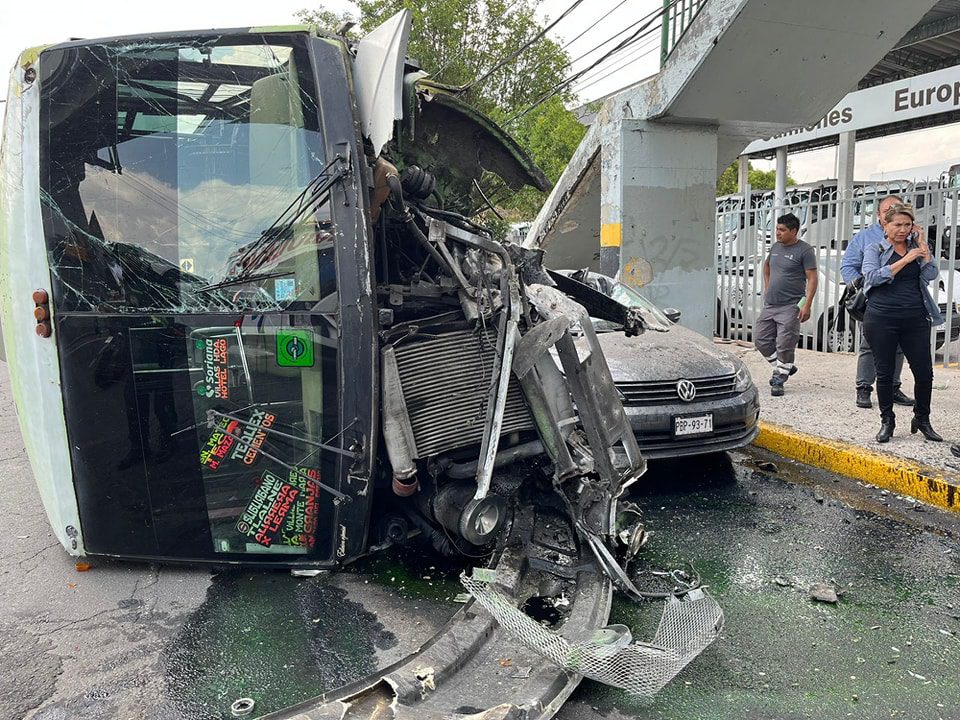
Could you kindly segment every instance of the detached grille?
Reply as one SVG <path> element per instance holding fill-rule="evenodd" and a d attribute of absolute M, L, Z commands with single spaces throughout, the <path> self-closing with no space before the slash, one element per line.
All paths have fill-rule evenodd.
<path fill-rule="evenodd" d="M 653 405 L 672 404 L 682 402 L 677 393 L 677 380 L 670 381 L 624 382 L 615 383 L 622 396 L 622 401 L 625 406 Z M 736 395 L 735 386 L 735 374 L 695 379 L 691 381 L 696 388 L 696 394 L 693 402 L 709 399 L 720 399 Z"/>
<path fill-rule="evenodd" d="M 450 450 L 481 443 L 486 415 L 486 403 L 495 365 L 497 336 L 494 332 L 453 331 L 439 334 L 432 337 L 400 343 L 395 349 L 396 360 L 404 396 L 417 447 L 417 456 L 423 458 Z M 501 434 L 531 429 L 533 425 L 522 392 L 516 379 L 511 376 Z"/>

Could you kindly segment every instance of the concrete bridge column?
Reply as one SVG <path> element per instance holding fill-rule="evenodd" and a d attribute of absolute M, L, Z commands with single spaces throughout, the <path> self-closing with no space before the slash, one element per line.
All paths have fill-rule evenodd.
<path fill-rule="evenodd" d="M 600 151 L 600 236 L 599 240 L 600 250 L 600 272 L 612 277 L 616 276 L 620 269 L 620 256 L 622 237 L 622 192 L 621 183 L 622 149 L 621 133 L 617 131 L 620 124 L 611 124 L 612 132 L 603 133 Z"/>
<path fill-rule="evenodd" d="M 662 308 L 673 307 L 681 310 L 683 325 L 710 338 L 713 332 L 716 285 L 716 254 L 715 203 L 718 143 L 716 127 L 682 124 L 668 124 L 642 120 L 623 120 L 620 133 L 621 161 L 620 175 L 621 231 L 620 265 L 621 281 L 636 288 Z"/>

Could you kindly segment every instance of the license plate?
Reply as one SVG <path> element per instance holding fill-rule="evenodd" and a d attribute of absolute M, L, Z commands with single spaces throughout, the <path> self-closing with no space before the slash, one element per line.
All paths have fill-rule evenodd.
<path fill-rule="evenodd" d="M 686 436 L 693 435 L 708 434 L 713 432 L 713 418 L 712 414 L 703 414 L 705 415 L 678 417 L 674 417 L 674 432 L 675 436 Z"/>

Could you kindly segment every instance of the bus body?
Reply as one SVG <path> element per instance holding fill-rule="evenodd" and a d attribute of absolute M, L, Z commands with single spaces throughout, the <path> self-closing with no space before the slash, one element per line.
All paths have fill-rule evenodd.
<path fill-rule="evenodd" d="M 66 43 L 24 52 L 12 73 L 4 132 L 0 287 L 5 348 L 24 441 L 53 531 L 69 553 L 204 562 L 334 566 L 418 532 L 458 548 L 484 547 L 504 524 L 504 497 L 493 469 L 511 460 L 546 453 L 567 478 L 597 469 L 611 488 L 643 471 L 634 438 L 610 432 L 626 419 L 598 360 L 583 377 L 599 377 L 595 398 L 609 400 L 590 435 L 598 458 L 586 459 L 588 443 L 564 444 L 575 426 L 569 393 L 556 367 L 530 371 L 522 392 L 510 372 L 512 351 L 550 308 L 537 313 L 510 255 L 450 202 L 487 167 L 495 167 L 511 186 L 547 186 L 545 179 L 501 131 L 395 56 L 353 52 L 343 39 L 298 29 L 260 28 L 144 36 Z M 612 443 L 625 445 L 629 471 L 608 464 Z M 452 190 L 445 209 L 434 200 L 442 183 Z M 583 399 L 579 416 L 591 418 Z"/>

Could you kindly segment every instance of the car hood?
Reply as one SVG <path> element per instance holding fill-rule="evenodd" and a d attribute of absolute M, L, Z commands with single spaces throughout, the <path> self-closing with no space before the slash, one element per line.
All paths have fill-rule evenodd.
<path fill-rule="evenodd" d="M 668 332 L 648 332 L 635 337 L 627 337 L 621 332 L 607 332 L 597 333 L 600 343 L 615 382 L 633 382 L 678 380 L 682 378 L 692 379 L 728 375 L 736 372 L 740 363 L 734 356 L 714 343 L 689 329 L 679 326 L 672 326 Z M 586 342 L 581 337 L 578 341 L 578 349 L 586 349 Z"/>

